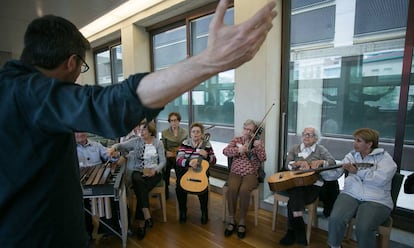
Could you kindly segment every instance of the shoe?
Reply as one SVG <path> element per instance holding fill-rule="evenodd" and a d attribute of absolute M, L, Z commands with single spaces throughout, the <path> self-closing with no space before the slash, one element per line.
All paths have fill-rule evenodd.
<path fill-rule="evenodd" d="M 132 237 L 134 235 L 134 231 L 130 228 L 128 228 L 127 233 L 128 237 Z"/>
<path fill-rule="evenodd" d="M 145 222 L 145 228 L 152 228 L 154 224 L 152 218 L 148 218 L 150 219 L 146 219 Z"/>
<path fill-rule="evenodd" d="M 208 220 L 208 216 L 207 212 L 202 212 L 201 220 L 201 224 L 207 224 Z"/>
<path fill-rule="evenodd" d="M 186 223 L 187 217 L 186 212 L 180 212 L 179 221 L 181 223 Z"/>
<path fill-rule="evenodd" d="M 235 224 L 231 223 L 228 223 L 226 230 L 225 228 L 224 236 L 227 237 L 231 236 L 235 230 Z"/>
<path fill-rule="evenodd" d="M 285 235 L 279 242 L 280 245 L 287 246 L 291 245 L 295 243 L 295 231 L 292 229 L 288 229 L 287 233 Z"/>
<path fill-rule="evenodd" d="M 137 236 L 138 240 L 141 240 L 145 237 L 146 231 L 145 227 L 139 227 L 137 230 Z"/>
<path fill-rule="evenodd" d="M 246 226 L 244 225 L 238 225 L 237 228 L 237 234 L 240 239 L 243 239 L 246 235 Z"/>

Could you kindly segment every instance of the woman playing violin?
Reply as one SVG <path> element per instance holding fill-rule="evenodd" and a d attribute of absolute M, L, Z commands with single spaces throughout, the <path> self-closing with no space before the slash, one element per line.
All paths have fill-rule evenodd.
<path fill-rule="evenodd" d="M 235 137 L 223 150 L 223 154 L 232 158 L 232 163 L 228 165 L 231 166 L 229 176 L 227 181 L 228 187 L 228 192 L 227 196 L 229 217 L 228 215 L 228 223 L 224 234 L 227 238 L 236 230 L 235 215 L 237 204 L 237 198 L 240 197 L 240 208 L 239 219 L 237 229 L 238 238 L 244 238 L 246 233 L 245 218 L 249 206 L 250 198 L 250 194 L 253 189 L 257 188 L 258 184 L 258 170 L 261 165 L 266 159 L 266 154 L 263 141 L 254 137 L 255 134 L 258 128 L 257 124 L 252 120 L 246 120 L 243 126 L 242 137 Z"/>

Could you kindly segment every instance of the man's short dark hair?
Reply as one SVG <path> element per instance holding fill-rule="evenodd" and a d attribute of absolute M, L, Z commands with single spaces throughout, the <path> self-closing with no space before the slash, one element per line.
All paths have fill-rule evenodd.
<path fill-rule="evenodd" d="M 86 51 L 90 48 L 90 44 L 84 36 L 80 32 L 74 24 L 64 18 L 52 15 L 46 15 L 32 21 L 27 28 L 24 37 L 24 48 L 20 59 L 22 62 L 40 67 L 46 69 L 54 69 L 67 59 L 74 54 L 85 57 Z"/>

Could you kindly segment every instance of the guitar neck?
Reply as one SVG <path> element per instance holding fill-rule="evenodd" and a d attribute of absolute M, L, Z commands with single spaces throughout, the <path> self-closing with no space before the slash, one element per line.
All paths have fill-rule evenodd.
<path fill-rule="evenodd" d="M 297 174 L 301 174 L 309 172 L 318 172 L 323 171 L 336 169 L 342 167 L 342 164 L 338 165 L 326 167 L 323 167 L 312 169 L 297 171 L 296 175 Z M 359 169 L 363 169 L 368 168 L 373 166 L 373 164 L 371 163 L 352 163 Z"/>

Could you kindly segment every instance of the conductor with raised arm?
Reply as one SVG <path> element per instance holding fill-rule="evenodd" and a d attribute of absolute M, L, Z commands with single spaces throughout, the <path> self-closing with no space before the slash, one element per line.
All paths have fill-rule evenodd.
<path fill-rule="evenodd" d="M 98 86 L 81 86 L 74 83 L 80 74 L 89 68 L 85 61 L 86 51 L 90 49 L 90 44 L 72 23 L 60 17 L 49 15 L 35 19 L 28 26 L 24 36 L 24 47 L 20 60 L 8 61 L 0 71 L 0 120 L 2 124 L 0 150 L 0 247 L 62 247 L 88 247 L 88 236 L 85 228 L 82 195 L 74 131 L 88 132 L 110 138 L 124 136 L 143 119 L 152 120 L 167 103 L 219 72 L 235 68 L 252 59 L 264 41 L 268 32 L 272 27 L 272 20 L 276 15 L 274 2 L 268 3 L 253 16 L 245 22 L 232 26 L 224 25 L 223 20 L 229 0 L 221 0 L 210 25 L 208 44 L 205 51 L 163 70 L 148 74 L 133 74 L 119 84 L 103 88 Z"/>

